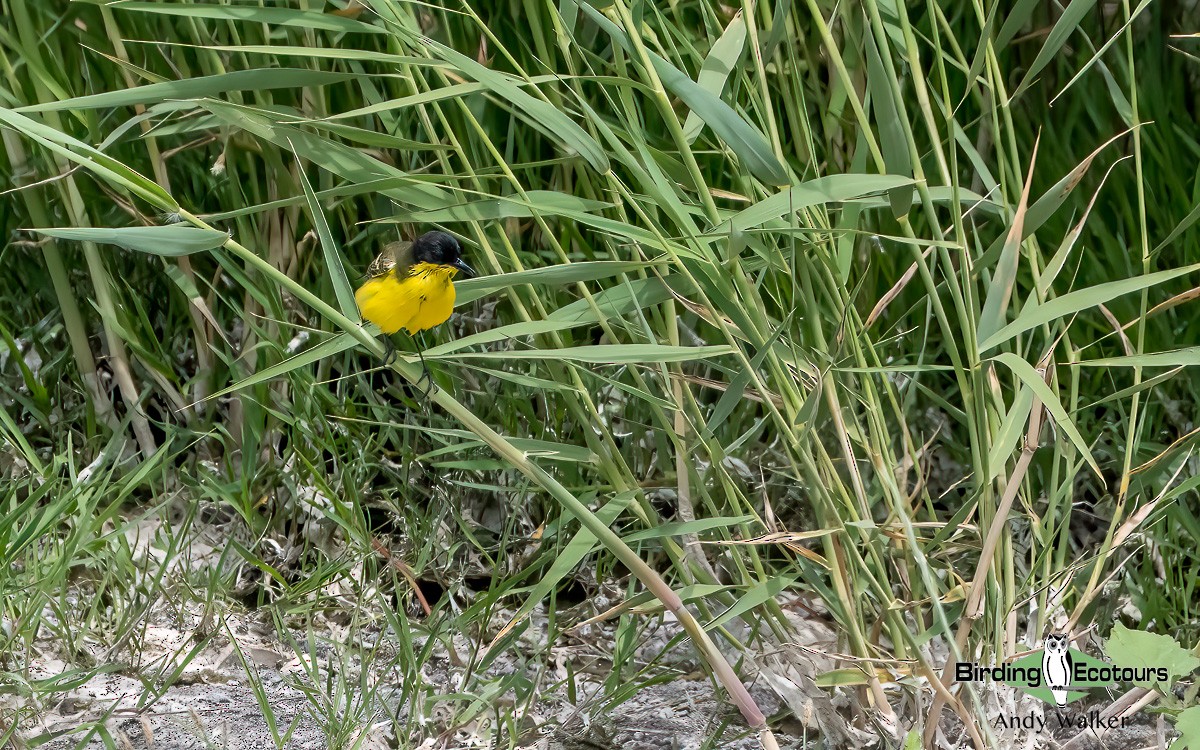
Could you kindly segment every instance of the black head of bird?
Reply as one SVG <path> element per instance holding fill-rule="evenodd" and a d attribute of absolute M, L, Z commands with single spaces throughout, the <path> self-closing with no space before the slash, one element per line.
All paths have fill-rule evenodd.
<path fill-rule="evenodd" d="M 456 269 L 467 277 L 473 277 L 477 275 L 473 269 L 462 260 L 462 251 L 459 242 L 450 234 L 440 231 L 432 231 L 424 234 L 411 245 L 412 260 L 413 264 L 427 263 L 438 266 L 448 266 Z"/>

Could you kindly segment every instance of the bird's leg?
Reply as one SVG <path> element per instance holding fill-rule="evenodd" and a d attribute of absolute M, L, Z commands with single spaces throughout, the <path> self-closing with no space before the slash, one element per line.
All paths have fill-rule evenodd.
<path fill-rule="evenodd" d="M 396 348 L 391 337 L 385 334 L 383 338 L 385 349 L 384 366 L 389 368 L 396 358 Z"/>
<path fill-rule="evenodd" d="M 422 383 L 427 380 L 432 384 L 432 379 L 431 374 L 423 357 L 423 354 L 419 345 L 417 349 L 419 359 L 422 367 L 422 371 L 421 375 L 414 385 L 419 389 Z M 422 395 L 428 395 L 426 392 Z"/>
<path fill-rule="evenodd" d="M 415 385 L 420 388 L 422 381 L 428 380 L 429 385 L 429 389 L 422 394 L 422 399 L 427 399 L 437 388 L 437 384 L 433 381 L 431 373 L 423 356 L 424 342 L 414 337 L 414 341 L 417 345 L 417 351 L 422 367 L 422 376 L 417 380 Z"/>

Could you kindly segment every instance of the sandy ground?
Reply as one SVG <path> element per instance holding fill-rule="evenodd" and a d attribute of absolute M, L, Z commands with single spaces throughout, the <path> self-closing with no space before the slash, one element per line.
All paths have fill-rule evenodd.
<path fill-rule="evenodd" d="M 113 644 L 82 636 L 87 654 L 64 655 L 62 644 L 44 636 L 19 660 L 8 654 L 8 669 L 34 681 L 81 673 L 83 663 L 102 665 L 88 680 L 34 698 L 0 680 L 0 733 L 15 720 L 21 736 L 49 749 L 118 747 L 124 750 L 318 748 L 469 750 L 515 746 L 549 750 L 750 750 L 762 744 L 700 668 L 696 653 L 673 619 L 659 614 L 634 615 L 645 627 L 620 679 L 612 679 L 611 650 L 619 638 L 615 619 L 566 630 L 547 648 L 549 625 L 544 609 L 535 609 L 516 639 L 481 666 L 466 667 L 470 654 L 480 654 L 494 635 L 459 635 L 435 638 L 420 665 L 404 664 L 397 638 L 355 588 L 323 592 L 339 606 L 303 611 L 305 619 L 281 634 L 268 608 L 208 610 L 197 602 L 158 601 L 127 637 Z M 863 708 L 865 695 L 854 688 L 817 688 L 814 677 L 851 664 L 828 657 L 839 652 L 838 636 L 812 610 L 783 599 L 795 641 L 782 644 L 756 637 L 753 647 L 725 654 L 747 678 L 753 698 L 769 718 L 781 748 L 899 748 L 903 736 L 928 709 L 928 686 L 898 672 L 887 687 L 896 723 Z M 1164 748 L 1174 733 L 1145 711 L 1126 727 L 1101 736 L 1048 720 L 1045 731 L 996 730 L 995 747 L 1024 750 L 1060 747 L 1074 739 L 1073 748 Z M 1052 707 L 1002 685 L 981 696 L 990 715 L 1013 714 L 1051 717 Z M 972 746 L 952 712 L 943 712 L 936 745 L 947 750 Z M 191 569 L 212 563 L 218 549 L 195 537 L 181 564 Z M 150 556 L 157 522 L 149 519 L 130 529 L 130 546 Z M 577 613 L 559 612 L 558 626 L 596 616 L 596 602 L 585 602 Z M 414 617 L 414 654 L 427 644 Z M 1107 707 L 1116 696 L 1097 696 L 1086 709 Z M 743 641 L 749 635 L 737 619 L 727 626 Z M 493 611 L 492 622 L 506 623 L 513 613 Z"/>
<path fill-rule="evenodd" d="M 451 723 L 452 710 L 427 696 L 457 693 L 465 670 L 455 666 L 445 649 L 436 649 L 420 670 L 426 697 L 417 716 L 399 688 L 398 671 L 366 667 L 378 692 L 365 708 L 362 696 L 340 696 L 359 719 L 328 721 L 314 705 L 333 705 L 333 701 L 311 701 L 306 692 L 325 692 L 341 678 L 355 687 L 363 667 L 336 657 L 328 643 L 316 649 L 319 682 L 290 646 L 275 641 L 264 618 L 254 614 L 224 614 L 225 625 L 202 642 L 196 638 L 204 622 L 197 611 L 182 628 L 157 620 L 140 637 L 138 657 L 127 653 L 112 661 L 113 668 L 62 694 L 57 703 L 35 707 L 13 696 L 0 696 L 0 704 L 10 709 L 24 705 L 23 735 L 59 736 L 42 746 L 54 750 L 106 747 L 98 733 L 82 744 L 92 723 L 102 721 L 121 748 L 181 750 L 356 747 L 370 749 L 397 748 L 396 726 L 402 727 L 411 748 L 495 748 L 498 712 L 506 714 L 501 747 L 516 726 L 519 746 L 551 750 L 732 748 L 738 750 L 760 747 L 756 737 L 747 734 L 740 717 L 695 667 L 695 657 L 685 640 L 660 654 L 677 630 L 667 625 L 651 634 L 634 660 L 659 657 L 653 675 L 663 682 L 644 686 L 614 708 L 606 709 L 602 682 L 607 676 L 601 664 L 576 675 L 574 702 L 570 701 L 555 668 L 522 659 L 521 642 L 545 637 L 534 625 L 510 652 L 498 656 L 483 673 L 490 679 L 515 674 L 551 687 L 531 701 L 514 707 L 512 691 L 493 695 L 489 709 L 462 725 Z M 71 669 L 54 651 L 54 642 L 41 642 L 30 657 L 31 678 L 42 679 Z M 752 693 L 768 716 L 781 710 L 781 699 L 767 684 L 754 684 Z M 276 724 L 273 731 L 259 702 L 268 701 Z M 560 663 L 575 646 L 551 650 Z M 800 746 L 784 732 L 778 736 L 786 748 Z M 471 653 L 465 638 L 455 644 L 458 653 Z M 167 685 L 156 699 L 146 685 Z M 191 660 L 172 678 L 185 653 Z M 247 676 L 247 664 L 256 676 L 253 683 Z M 388 634 L 378 634 L 387 649 Z M 596 629 L 592 636 L 612 635 Z M 228 634 L 238 639 L 235 650 Z"/>

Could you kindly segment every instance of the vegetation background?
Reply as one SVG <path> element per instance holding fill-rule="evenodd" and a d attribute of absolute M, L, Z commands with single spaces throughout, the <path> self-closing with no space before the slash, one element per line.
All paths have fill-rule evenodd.
<path fill-rule="evenodd" d="M 1196 440 L 1200 219 L 1200 11 L 1193 0 L 941 3 L 936 0 L 412 3 L 395 0 L 136 2 L 0 0 L 3 271 L 0 278 L 0 535 L 5 561 L 0 577 L 0 745 L 116 746 L 113 703 L 49 729 L 44 714 L 83 684 L 116 671 L 138 676 L 147 712 L 212 642 L 238 644 L 227 619 L 248 612 L 304 665 L 295 679 L 328 747 L 368 747 L 370 726 L 402 748 L 473 721 L 482 747 L 512 747 L 528 740 L 522 714 L 555 690 L 575 699 L 576 664 L 534 680 L 486 671 L 497 654 L 524 649 L 529 664 L 548 664 L 571 627 L 623 602 L 602 626 L 603 700 L 587 710 L 598 717 L 679 671 L 636 655 L 652 623 L 681 621 L 734 700 L 726 658 L 751 682 L 757 662 L 808 620 L 832 627 L 834 663 L 766 718 L 774 730 L 857 731 L 858 742 L 994 743 L 986 699 L 943 689 L 942 664 L 955 653 L 988 664 L 1035 648 L 1046 631 L 1070 629 L 1092 653 L 1115 624 L 1198 641 Z M 436 226 L 458 234 L 483 278 L 459 283 L 458 315 L 382 368 L 382 346 L 360 327 L 350 290 L 381 245 Z M 454 633 L 474 643 L 455 693 L 433 695 L 422 669 Z M 167 610 L 197 636 L 147 667 L 138 649 Z M 286 747 L 298 725 L 279 721 L 251 659 L 237 650 L 277 745 Z M 718 747 L 755 723 L 744 702 L 705 741 Z M 446 707 L 433 723 L 379 708 L 384 683 L 398 691 L 390 705 Z M 1162 687 L 1138 694 L 1138 711 L 1158 700 L 1171 716 L 1189 703 Z M 692 613 L 663 614 L 664 583 L 680 592 Z M 421 346 L 436 388 L 414 386 Z M 819 722 L 801 713 L 835 695 Z M 533 614 L 543 635 L 521 641 Z"/>

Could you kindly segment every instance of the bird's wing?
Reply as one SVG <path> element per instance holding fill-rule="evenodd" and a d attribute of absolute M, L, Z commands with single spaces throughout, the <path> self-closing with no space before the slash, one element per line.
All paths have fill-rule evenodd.
<path fill-rule="evenodd" d="M 405 256 L 412 243 L 408 242 L 396 242 L 387 244 L 380 253 L 369 265 L 366 271 L 367 278 L 375 278 L 387 273 L 396 267 L 399 259 Z"/>

